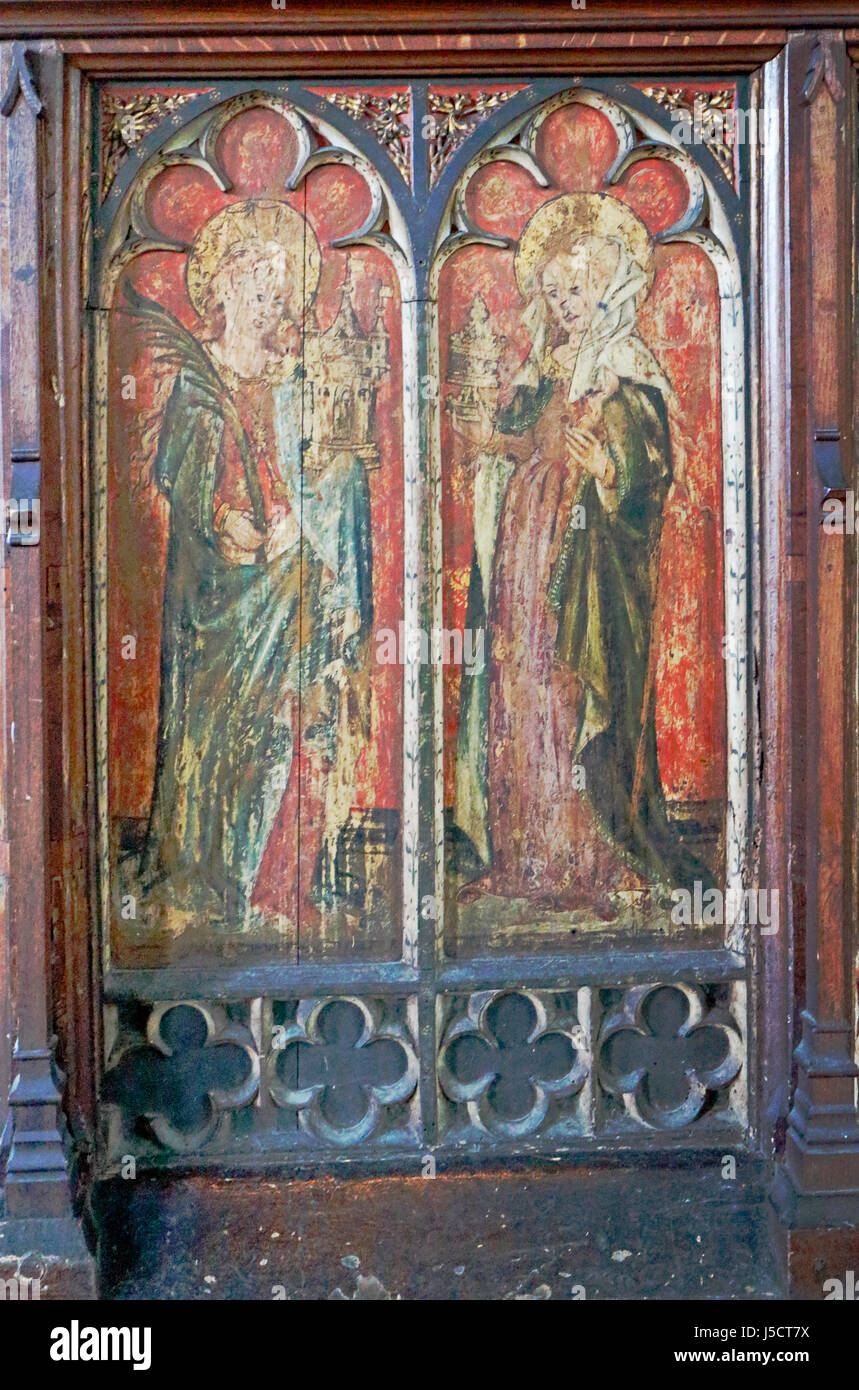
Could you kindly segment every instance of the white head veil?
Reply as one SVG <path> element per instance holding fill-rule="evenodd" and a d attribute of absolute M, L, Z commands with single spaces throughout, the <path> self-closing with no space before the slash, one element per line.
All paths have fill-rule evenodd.
<path fill-rule="evenodd" d="M 569 387 L 569 400 L 577 400 L 589 391 L 603 389 L 612 376 L 655 387 L 663 393 L 669 410 L 677 405 L 673 387 L 637 331 L 637 311 L 639 300 L 647 293 L 651 278 L 620 240 L 614 237 L 591 233 L 576 238 L 565 250 L 568 255 L 584 254 L 589 278 L 589 288 L 599 296 L 595 311 L 580 343 Z M 514 379 L 514 385 L 535 385 L 548 368 L 553 375 L 560 374 L 549 350 L 553 328 L 541 284 L 522 318 L 532 337 L 532 350 Z M 610 267 L 606 282 L 606 261 Z"/>

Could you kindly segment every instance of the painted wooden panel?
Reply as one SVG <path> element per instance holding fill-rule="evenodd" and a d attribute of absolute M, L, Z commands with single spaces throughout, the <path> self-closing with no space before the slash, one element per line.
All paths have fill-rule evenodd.
<path fill-rule="evenodd" d="M 178 1154 L 501 1145 L 583 1143 L 652 1130 L 737 1133 L 746 1110 L 746 923 L 732 899 L 748 871 L 748 596 L 742 216 L 747 162 L 729 142 L 692 152 L 667 129 L 698 95 L 689 87 L 504 80 L 495 83 L 432 81 L 104 86 L 100 92 L 93 230 L 93 552 L 105 1044 L 104 1099 L 108 1154 L 135 1151 L 157 1163 Z M 664 1037 L 682 1063 L 657 1103 L 625 1055 Z M 703 85 L 715 110 L 736 102 L 735 83 Z M 548 1070 L 515 1080 L 536 1046 Z"/>
<path fill-rule="evenodd" d="M 510 241 L 506 248 L 470 244 L 446 260 L 438 288 L 441 373 L 448 393 L 442 427 L 445 627 L 465 634 L 463 662 L 445 667 L 445 798 L 449 832 L 447 945 L 456 955 L 485 949 L 567 949 L 581 935 L 640 937 L 672 929 L 666 908 L 676 887 L 706 893 L 724 872 L 725 720 L 719 285 L 713 263 L 698 245 L 653 242 L 681 219 L 690 197 L 684 170 L 659 158 L 641 158 L 609 193 L 606 178 L 620 153 L 618 132 L 606 111 L 585 104 L 561 106 L 542 122 L 533 149 L 548 186 L 518 164 L 496 161 L 478 170 L 468 184 L 465 203 L 472 225 Z"/>
<path fill-rule="evenodd" d="M 187 955 L 266 951 L 293 962 L 332 954 L 391 959 L 400 954 L 399 824 L 402 777 L 402 667 L 371 662 L 375 631 L 396 629 L 402 618 L 403 535 L 402 401 L 399 286 L 388 258 L 370 246 L 339 250 L 330 243 L 362 226 L 370 207 L 367 183 L 352 168 L 315 169 L 292 196 L 283 187 L 297 157 L 295 129 L 278 112 L 257 108 L 237 113 L 220 132 L 215 155 L 230 191 L 220 189 L 209 172 L 185 163 L 166 166 L 146 187 L 145 216 L 157 235 L 191 247 L 147 251 L 130 262 L 115 291 L 109 356 L 108 687 L 111 839 L 117 870 L 112 903 L 117 964 L 154 963 Z"/>
<path fill-rule="evenodd" d="M 114 966 L 256 957 L 281 963 L 417 960 L 420 921 L 449 956 L 573 949 L 584 939 L 723 943 L 726 919 L 673 915 L 673 893 L 741 885 L 746 849 L 745 469 L 742 318 L 737 253 L 720 194 L 736 199 L 737 151 L 713 147 L 708 184 L 689 151 L 655 136 L 697 97 L 689 88 L 642 87 L 639 115 L 604 91 L 552 85 L 539 101 L 526 85 L 368 84 L 302 87 L 297 106 L 271 90 L 217 95 L 221 88 L 109 87 L 101 91 L 99 199 L 116 216 L 97 225 L 107 317 L 97 324 L 96 455 L 104 457 L 107 513 L 96 547 L 107 624 L 96 634 L 104 673 L 105 897 Z M 706 100 L 718 110 L 736 100 L 733 86 L 709 84 Z"/>

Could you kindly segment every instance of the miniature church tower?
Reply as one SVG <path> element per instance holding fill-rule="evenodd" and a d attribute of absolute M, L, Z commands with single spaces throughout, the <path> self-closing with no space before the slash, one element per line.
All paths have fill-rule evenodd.
<path fill-rule="evenodd" d="M 347 451 L 360 457 L 368 467 L 377 466 L 379 457 L 375 420 L 378 383 L 389 369 L 389 337 L 385 324 L 385 302 L 390 292 L 384 288 L 380 290 L 375 323 L 368 334 L 362 328 L 355 309 L 355 287 L 350 256 L 338 312 L 329 328 L 323 332 L 316 328 L 307 334 L 305 360 L 313 413 L 312 453 L 319 466 L 324 466 L 336 452 Z"/>

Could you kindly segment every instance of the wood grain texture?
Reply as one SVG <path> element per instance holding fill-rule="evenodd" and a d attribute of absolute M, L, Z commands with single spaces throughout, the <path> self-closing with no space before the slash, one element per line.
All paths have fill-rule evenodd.
<path fill-rule="evenodd" d="M 839 35 L 797 35 L 788 46 L 791 234 L 790 271 L 791 332 L 790 547 L 798 571 L 791 613 L 789 771 L 791 786 L 792 924 L 796 1019 L 802 1028 L 795 1051 L 794 1099 L 787 1130 L 784 1167 L 777 1170 L 774 1199 L 786 1225 L 835 1225 L 854 1218 L 859 1177 L 859 1139 L 855 1103 L 855 990 L 853 980 L 856 911 L 848 893 L 847 845 L 852 844 L 855 754 L 851 741 L 855 650 L 851 530 L 841 534 L 822 527 L 822 504 L 827 491 L 825 473 L 835 449 L 851 489 L 853 485 L 852 414 L 845 389 L 855 362 L 849 288 L 852 273 L 851 190 L 855 182 L 854 129 L 855 75 Z M 826 456 L 821 439 L 833 441 Z"/>
<path fill-rule="evenodd" d="M 847 535 L 820 535 L 817 557 L 817 703 L 820 717 L 813 724 L 820 732 L 817 757 L 819 797 L 818 942 L 816 962 L 820 972 L 818 1017 L 833 1020 L 846 1016 L 851 1003 L 852 986 L 847 985 L 845 949 L 844 850 L 845 773 L 852 760 L 843 741 L 846 733 L 845 664 L 849 617 L 845 604 L 849 541 Z M 850 240 L 837 191 L 844 160 L 842 117 L 828 87 L 820 90 L 811 108 L 810 209 L 811 213 L 813 348 L 813 425 L 816 430 L 831 423 L 845 438 L 844 367 L 850 358 L 846 327 L 848 297 L 844 258 Z M 814 484 L 811 499 L 818 501 Z"/>
<path fill-rule="evenodd" d="M 61 1046 L 60 1060 L 67 1077 L 66 1105 L 75 1136 L 89 1135 L 92 1118 L 92 942 L 86 885 L 88 830 L 86 723 L 85 717 L 87 644 L 84 594 L 77 575 L 82 564 L 86 530 L 80 443 L 81 420 L 80 387 L 81 354 L 79 269 L 82 256 L 80 202 L 74 193 L 75 181 L 64 176 L 68 166 L 78 169 L 86 128 L 86 112 L 78 73 L 65 74 L 61 58 L 44 56 L 40 66 L 41 93 L 45 108 L 43 148 L 45 237 L 48 248 L 41 288 L 43 333 L 42 382 L 44 456 L 42 556 L 45 628 L 46 774 L 48 793 L 48 862 L 54 1001 Z"/>
<path fill-rule="evenodd" d="M 10 832 L 10 877 L 15 886 L 10 901 L 14 1010 L 24 1047 L 39 1047 L 39 1012 L 44 1027 L 45 994 L 43 774 L 39 548 L 24 547 L 8 554 L 9 607 L 7 699 L 8 703 L 7 747 Z M 9 415 L 8 438 L 12 458 L 19 451 L 39 451 L 38 243 L 33 196 L 37 181 L 36 137 L 33 119 L 21 102 L 6 124 L 8 263 L 2 314 L 6 339 L 4 399 Z M 16 963 L 17 977 L 26 987 L 16 990 Z"/>
<path fill-rule="evenodd" d="M 681 0 L 664 0 L 660 3 L 626 3 L 622 0 L 602 0 L 583 11 L 561 4 L 527 2 L 488 7 L 481 0 L 399 5 L 390 0 L 373 5 L 340 6 L 307 0 L 293 0 L 286 9 L 267 4 L 249 6 L 229 2 L 200 5 L 184 0 L 176 4 L 119 2 L 74 4 L 66 0 L 49 0 L 35 5 L 31 0 L 14 0 L 5 6 L 1 22 L 4 35 L 102 35 L 160 33 L 243 35 L 288 32 L 293 34 L 409 33 L 427 31 L 531 31 L 552 26 L 573 30 L 639 30 L 675 27 L 683 33 L 704 28 L 756 30 L 819 24 L 844 24 L 856 19 L 853 7 L 817 2 L 751 5 L 704 0 L 693 8 Z"/>
<path fill-rule="evenodd" d="M 60 1098 L 52 1068 L 52 963 L 48 920 L 47 845 L 51 780 L 46 777 L 46 714 L 44 664 L 52 653 L 45 637 L 43 605 L 45 550 L 38 542 L 16 546 L 8 556 L 7 659 L 3 675 L 6 686 L 9 841 L 9 943 L 13 1079 L 8 1101 L 13 1118 L 12 1143 L 6 1175 L 5 1210 L 10 1218 L 70 1216 L 67 1172 L 57 1121 Z M 43 297 L 48 284 L 44 210 L 39 195 L 50 201 L 52 186 L 39 126 L 41 105 L 26 81 L 5 105 L 2 138 L 5 147 L 4 192 L 7 206 L 6 238 L 8 274 L 4 269 L 0 318 L 9 350 L 3 382 L 4 413 L 8 413 L 8 440 L 12 464 L 26 462 L 40 477 L 43 443 L 43 387 L 52 359 L 49 334 L 43 336 Z M 4 74 L 21 56 L 3 51 Z"/>
<path fill-rule="evenodd" d="M 286 10 L 263 2 L 252 6 L 222 4 L 92 3 L 76 6 L 61 0 L 38 6 L 19 0 L 0 11 L 0 35 L 59 40 L 64 53 L 90 73 L 138 76 L 144 73 L 176 73 L 169 56 L 181 54 L 185 72 L 308 74 L 346 73 L 350 75 L 497 72 L 501 54 L 520 68 L 524 57 L 530 72 L 623 71 L 657 64 L 663 72 L 707 66 L 709 71 L 748 71 L 779 51 L 790 28 L 807 23 L 844 23 L 855 17 L 855 11 L 820 4 L 755 5 L 704 3 L 691 8 L 678 0 L 660 4 L 626 4 L 621 0 L 602 0 L 582 11 L 562 3 L 525 3 L 490 7 L 480 2 L 400 5 L 387 0 L 371 7 L 292 2 Z"/>
<path fill-rule="evenodd" d="M 0 739 L 0 843 L 3 847 L 3 861 L 0 867 L 0 1038 L 4 1039 L 0 1053 L 0 1136 L 4 1135 L 8 1117 L 8 1095 L 11 1082 L 11 1055 L 6 1040 L 11 1034 L 13 1004 L 11 990 L 8 903 L 9 884 L 8 801 L 8 755 L 6 731 L 8 727 L 8 687 L 6 677 L 8 659 L 6 634 L 9 618 L 10 599 L 8 553 L 3 540 L 0 599 L 0 716 L 2 732 Z M 9 342 L 4 316 L 0 312 L 0 494 L 5 499 L 9 495 L 11 446 L 9 412 L 7 406 Z M 10 269 L 9 262 L 7 175 L 6 141 L 0 138 L 0 304 L 8 302 Z M 0 60 L 0 84 L 5 85 L 10 57 L 7 49 Z"/>
<path fill-rule="evenodd" d="M 589 43 L 552 44 L 541 47 L 528 40 L 469 48 L 417 45 L 367 43 L 357 61 L 351 48 L 316 46 L 296 49 L 285 43 L 245 43 L 238 54 L 227 40 L 134 41 L 63 47 L 70 60 L 88 76 L 135 79 L 142 76 L 165 79 L 175 75 L 179 62 L 184 75 L 209 80 L 215 77 L 290 77 L 399 78 L 411 76 L 470 77 L 490 75 L 512 81 L 522 70 L 522 53 L 527 53 L 526 75 L 624 74 L 652 70 L 663 75 L 696 72 L 736 74 L 752 71 L 779 51 L 784 36 L 776 35 L 769 45 L 736 44 L 714 47 L 720 35 L 713 33 L 699 46 L 685 43 L 689 35 L 678 35 L 676 45 L 667 48 L 658 34 L 653 45 L 634 47 L 614 43 L 598 44 L 594 35 Z"/>

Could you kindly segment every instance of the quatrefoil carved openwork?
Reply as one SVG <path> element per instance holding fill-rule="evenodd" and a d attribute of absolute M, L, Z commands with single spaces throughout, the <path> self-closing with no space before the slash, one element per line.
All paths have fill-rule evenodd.
<path fill-rule="evenodd" d="M 270 1093 L 277 1105 L 296 1109 L 303 1127 L 322 1140 L 341 1146 L 358 1143 L 374 1134 L 383 1123 L 391 1107 L 406 1102 L 415 1094 L 418 1078 L 418 1061 L 406 1030 L 398 1023 L 379 1023 L 379 1008 L 359 998 L 348 997 L 319 1001 L 301 1001 L 294 1022 L 283 1028 L 267 1063 Z"/>
<path fill-rule="evenodd" d="M 190 1001 L 156 1003 L 147 1019 L 146 1042 L 123 1047 L 116 1062 L 105 1075 L 104 1099 L 120 1104 L 128 1119 L 145 1119 L 155 1137 L 164 1147 L 180 1153 L 191 1153 L 212 1142 L 229 1112 L 249 1104 L 258 1088 L 258 1057 L 248 1030 L 228 1019 L 219 1007 Z"/>
<path fill-rule="evenodd" d="M 528 991 L 480 992 L 470 996 L 467 1011 L 447 1028 L 439 1059 L 439 1082 L 448 1100 L 465 1104 L 471 1122 L 484 1131 L 506 1137 L 522 1136 L 537 1131 L 547 1118 L 553 1100 L 571 1096 L 580 1091 L 588 1071 L 584 1034 L 577 1022 L 551 1022 L 547 1006 L 540 996 Z"/>
<path fill-rule="evenodd" d="M 638 1123 L 654 1129 L 673 1130 L 691 1123 L 701 1114 L 710 1097 L 733 1083 L 742 1066 L 742 1038 L 732 1019 L 722 1009 L 708 1009 L 706 997 L 698 985 L 674 984 L 637 986 L 627 992 L 620 1007 L 605 1018 L 600 1036 L 599 1079 L 604 1090 L 622 1100 L 625 1109 Z"/>

